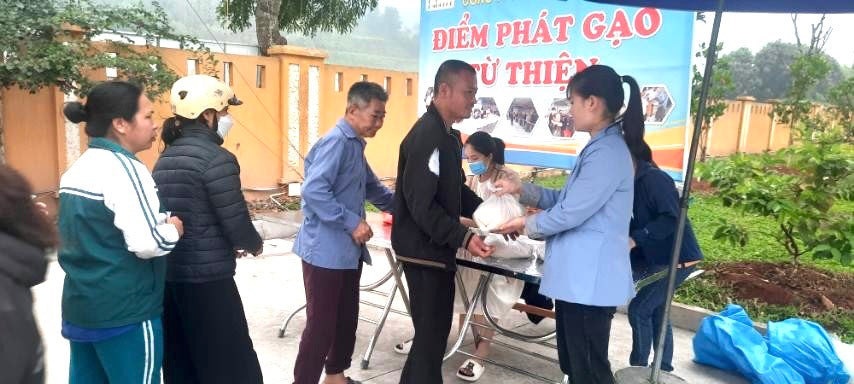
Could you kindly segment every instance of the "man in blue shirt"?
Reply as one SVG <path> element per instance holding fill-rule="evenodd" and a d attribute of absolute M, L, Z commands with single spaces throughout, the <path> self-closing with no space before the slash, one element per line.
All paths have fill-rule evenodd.
<path fill-rule="evenodd" d="M 362 262 L 372 262 L 365 244 L 373 235 L 365 219 L 364 204 L 366 200 L 385 211 L 390 211 L 394 194 L 380 183 L 364 157 L 365 138 L 374 137 L 383 124 L 387 94 L 379 85 L 369 82 L 357 82 L 349 89 L 346 113 L 331 130 L 312 147 L 305 161 L 305 179 L 302 190 L 302 207 L 304 220 L 295 242 L 294 252 L 301 257 L 307 306 L 307 318 L 294 369 L 295 384 L 317 384 L 324 366 L 326 374 L 323 384 L 359 384 L 342 373 L 349 368 L 354 348 L 358 318 L 359 290 Z"/>

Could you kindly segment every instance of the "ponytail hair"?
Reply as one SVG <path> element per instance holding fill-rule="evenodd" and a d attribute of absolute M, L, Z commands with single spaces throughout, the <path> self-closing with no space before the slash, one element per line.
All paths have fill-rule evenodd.
<path fill-rule="evenodd" d="M 645 161 L 649 163 L 654 167 L 658 167 L 656 163 L 652 160 L 652 152 L 650 146 L 646 142 L 642 142 L 641 147 L 636 151 L 631 153 L 632 157 L 634 158 L 635 162 L 641 161 Z"/>
<path fill-rule="evenodd" d="M 631 154 L 636 158 L 642 160 L 652 163 L 651 149 L 644 140 L 645 128 L 645 121 L 642 109 L 640 90 L 639 86 L 635 79 L 627 74 L 620 77 L 623 83 L 627 83 L 629 87 L 629 99 L 627 107 L 622 116 L 623 135 Z"/>
<path fill-rule="evenodd" d="M 183 128 L 192 124 L 198 122 L 206 126 L 207 122 L 201 113 L 196 119 L 189 119 L 178 115 L 168 118 L 163 122 L 161 134 L 161 139 L 165 145 L 167 147 L 171 146 L 174 141 L 183 136 Z"/>
<path fill-rule="evenodd" d="M 620 76 L 611 67 L 603 65 L 592 65 L 574 75 L 570 81 L 567 90 L 567 97 L 573 94 L 586 98 L 592 96 L 597 96 L 603 99 L 609 113 L 614 120 L 622 119 L 623 136 L 632 156 L 638 159 L 652 162 L 651 152 L 644 140 L 645 127 L 639 86 L 633 77 L 626 75 Z M 629 100 L 624 113 L 620 117 L 619 113 L 624 104 L 625 96 L 623 83 L 627 83 L 629 87 Z"/>
<path fill-rule="evenodd" d="M 165 120 L 162 125 L 161 138 L 166 147 L 171 146 L 174 141 L 181 137 L 183 133 L 182 126 L 186 125 L 191 120 L 175 115 L 177 116 L 170 117 Z"/>
<path fill-rule="evenodd" d="M 472 146 L 474 150 L 483 155 L 492 157 L 492 162 L 500 165 L 504 165 L 504 155 L 505 143 L 499 138 L 495 138 L 486 132 L 482 131 L 477 131 L 468 137 L 465 144 Z"/>
<path fill-rule="evenodd" d="M 504 165 L 505 163 L 504 154 L 505 156 L 505 144 L 503 140 L 493 136 L 493 140 L 495 144 L 495 149 L 493 153 L 493 162 L 497 164 Z"/>

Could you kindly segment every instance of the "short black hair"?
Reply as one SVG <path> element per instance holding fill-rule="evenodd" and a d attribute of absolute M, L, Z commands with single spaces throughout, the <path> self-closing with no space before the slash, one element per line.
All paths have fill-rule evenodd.
<path fill-rule="evenodd" d="M 361 81 L 353 84 L 348 91 L 347 106 L 356 105 L 360 108 L 363 108 L 373 100 L 378 100 L 382 102 L 387 102 L 388 98 L 388 93 L 378 84 L 366 81 Z"/>
<path fill-rule="evenodd" d="M 451 59 L 443 62 L 439 67 L 435 76 L 433 88 L 434 92 L 434 95 L 438 93 L 439 85 L 443 83 L 450 84 L 452 77 L 463 71 L 476 75 L 476 70 L 469 64 L 460 60 Z"/>

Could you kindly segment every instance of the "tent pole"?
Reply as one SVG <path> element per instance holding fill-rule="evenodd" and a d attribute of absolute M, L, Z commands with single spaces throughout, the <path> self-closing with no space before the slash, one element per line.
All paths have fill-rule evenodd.
<path fill-rule="evenodd" d="M 697 149 L 702 128 L 703 116 L 705 114 L 707 94 L 712 82 L 713 66 L 716 60 L 718 35 L 724 6 L 724 0 L 718 0 L 718 8 L 715 13 L 711 37 L 706 60 L 703 81 L 701 88 L 698 110 L 695 116 L 693 128 L 693 133 L 680 202 L 680 214 L 677 224 L 668 278 L 667 295 L 661 325 L 658 331 L 658 342 L 655 349 L 655 355 L 650 379 L 650 383 L 658 383 L 660 378 L 664 341 L 671 310 L 671 304 L 675 290 L 676 268 L 680 256 L 681 246 L 683 240 L 685 227 L 687 220 L 687 213 Z"/>

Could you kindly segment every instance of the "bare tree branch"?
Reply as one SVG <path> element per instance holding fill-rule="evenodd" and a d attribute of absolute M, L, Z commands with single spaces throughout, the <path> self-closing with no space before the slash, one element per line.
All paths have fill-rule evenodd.
<path fill-rule="evenodd" d="M 800 53 L 808 55 L 822 53 L 832 30 L 831 26 L 825 24 L 826 18 L 826 14 L 822 14 L 820 20 L 816 23 L 810 24 L 810 36 L 809 45 L 805 53 L 804 50 L 804 45 L 801 39 L 797 22 L 799 14 L 791 14 L 790 16 L 793 24 L 797 47 Z"/>
<path fill-rule="evenodd" d="M 829 37 L 832 30 L 832 28 L 828 28 L 827 32 L 823 35 L 822 40 L 820 44 L 819 49 L 821 51 L 823 51 Z"/>
<path fill-rule="evenodd" d="M 791 14 L 791 19 L 793 23 L 797 46 L 800 52 L 803 53 L 802 45 L 801 40 L 799 34 L 797 22 L 798 14 Z"/>
<path fill-rule="evenodd" d="M 827 14 L 822 14 L 821 19 L 818 23 L 819 27 L 819 30 L 815 37 L 815 48 L 816 53 L 820 52 L 824 52 L 824 45 L 827 44 L 827 40 L 830 36 L 830 32 L 833 31 L 833 27 L 827 24 L 827 30 L 824 29 L 825 25 L 824 22 L 827 17 Z"/>
<path fill-rule="evenodd" d="M 821 42 L 827 40 L 826 36 L 829 31 L 826 33 L 824 29 L 825 25 L 826 14 L 822 14 L 822 16 L 818 23 L 811 25 L 812 32 L 811 37 L 810 47 L 808 52 L 809 54 L 820 53 L 823 49 L 824 45 L 825 44 Z"/>

